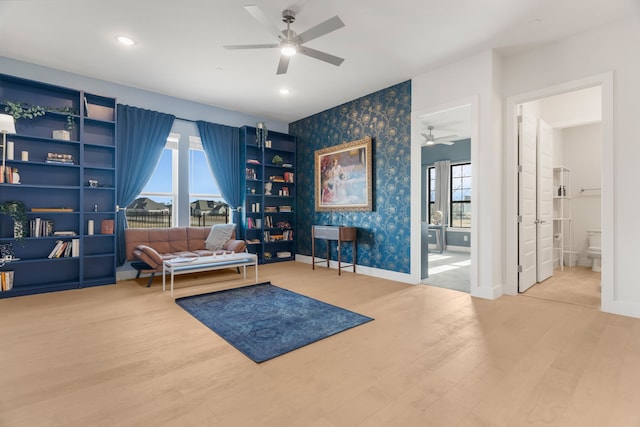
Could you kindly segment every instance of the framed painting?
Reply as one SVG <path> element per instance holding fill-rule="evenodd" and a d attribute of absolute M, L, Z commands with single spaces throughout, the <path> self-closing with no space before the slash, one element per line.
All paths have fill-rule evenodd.
<path fill-rule="evenodd" d="M 372 144 L 370 136 L 365 138 L 322 149 L 315 151 L 315 211 L 372 211 Z"/>

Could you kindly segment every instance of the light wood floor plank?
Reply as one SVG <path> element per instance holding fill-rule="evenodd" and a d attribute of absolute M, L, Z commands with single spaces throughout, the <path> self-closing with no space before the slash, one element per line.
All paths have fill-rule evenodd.
<path fill-rule="evenodd" d="M 472 298 L 468 294 L 430 286 L 415 286 L 362 275 L 321 268 L 312 271 L 308 264 L 292 262 L 260 266 L 261 280 L 376 318 L 376 320 L 261 364 L 255 364 L 179 307 L 162 289 L 158 278 L 148 290 L 145 279 L 126 281 L 110 286 L 0 300 L 0 426 L 307 426 L 326 427 L 357 426 L 447 426 L 497 427 L 534 425 L 553 426 L 607 426 L 640 425 L 640 320 L 601 313 L 595 308 L 524 296 L 506 297 L 493 301 Z M 231 270 L 178 276 L 175 297 L 243 286 L 252 282 Z"/>

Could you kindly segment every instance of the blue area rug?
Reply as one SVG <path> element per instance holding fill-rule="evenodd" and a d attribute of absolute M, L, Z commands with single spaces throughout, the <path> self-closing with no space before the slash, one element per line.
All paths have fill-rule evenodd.
<path fill-rule="evenodd" d="M 374 319 L 272 285 L 267 281 L 265 283 L 176 299 L 176 303 L 252 360 L 258 363 L 263 362 L 322 339 L 370 321 Z"/>

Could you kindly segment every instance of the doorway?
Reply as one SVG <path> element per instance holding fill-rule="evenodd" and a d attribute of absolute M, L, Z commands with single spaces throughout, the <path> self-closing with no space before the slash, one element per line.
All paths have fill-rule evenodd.
<path fill-rule="evenodd" d="M 516 292 L 522 292 L 527 289 L 527 281 L 536 276 L 534 283 L 544 282 L 544 286 L 536 285 L 526 294 L 552 290 L 559 300 L 570 302 L 572 292 L 578 290 L 581 294 L 586 290 L 568 286 L 566 295 L 561 295 L 564 283 L 591 283 L 600 283 L 600 275 L 597 271 L 591 272 L 594 261 L 587 250 L 589 246 L 588 231 L 602 230 L 605 235 L 607 226 L 602 220 L 606 212 L 602 197 L 606 192 L 607 153 L 611 148 L 607 133 L 612 113 L 610 106 L 610 81 L 605 75 L 590 79 L 591 83 L 580 82 L 564 85 L 564 91 L 554 87 L 537 96 L 529 96 L 526 102 L 514 103 L 515 111 L 526 111 L 540 123 L 549 123 L 552 146 L 552 173 L 547 175 L 551 177 L 552 197 L 546 196 L 546 203 L 550 202 L 553 208 L 552 221 L 552 246 L 553 276 L 549 283 L 553 283 L 552 289 L 544 279 L 539 281 L 537 260 L 526 260 L 520 243 L 517 244 L 517 266 L 520 271 L 516 273 L 518 287 Z M 520 187 L 521 175 L 518 165 L 517 207 L 519 216 L 523 195 Z M 539 233 L 544 220 L 536 209 L 534 234 Z M 589 299 L 596 295 L 599 301 L 602 290 L 601 286 L 591 286 Z M 520 222 L 525 220 L 518 216 L 518 232 L 514 235 L 519 243 L 522 236 Z M 533 264 L 535 273 L 528 272 L 528 278 L 523 274 Z M 542 196 L 538 191 L 535 201 L 539 206 Z M 603 248 L 605 260 L 608 255 Z"/>
<path fill-rule="evenodd" d="M 471 278 L 472 167 L 471 158 L 471 105 L 465 105 L 433 113 L 420 115 L 418 119 L 421 160 L 420 199 L 421 243 L 421 283 L 437 286 L 469 293 Z"/>

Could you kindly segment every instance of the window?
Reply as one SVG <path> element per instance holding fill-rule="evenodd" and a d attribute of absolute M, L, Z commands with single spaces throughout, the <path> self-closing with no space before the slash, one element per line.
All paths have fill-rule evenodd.
<path fill-rule="evenodd" d="M 176 198 L 174 181 L 177 162 L 177 144 L 168 141 L 168 143 L 161 155 L 160 159 L 152 176 L 141 193 L 138 196 L 126 209 L 126 214 L 128 227 L 133 228 L 170 227 L 173 225 L 173 208 Z"/>
<path fill-rule="evenodd" d="M 435 172 L 435 167 L 428 167 L 427 170 L 428 194 L 428 210 L 427 215 L 428 213 L 427 221 L 431 222 L 433 217 L 433 213 L 435 209 L 435 191 L 436 187 Z"/>
<path fill-rule="evenodd" d="M 471 163 L 451 165 L 451 172 L 450 219 L 450 226 L 460 228 L 471 228 Z"/>
<path fill-rule="evenodd" d="M 172 133 L 169 137 L 154 173 L 139 196 L 126 209 L 128 226 L 142 228 L 182 226 L 206 226 L 218 223 L 227 223 L 229 219 L 229 207 L 224 202 L 206 159 L 199 137 L 182 138 L 179 134 Z M 184 161 L 180 156 L 187 156 Z M 180 168 L 179 164 L 187 167 Z"/>
<path fill-rule="evenodd" d="M 210 171 L 209 165 L 202 147 L 200 138 L 194 137 L 190 137 L 189 152 L 189 194 L 190 216 L 190 225 L 195 226 L 207 226 L 215 224 L 223 224 L 229 222 L 229 207 L 223 200 L 217 184 L 213 176 Z"/>

